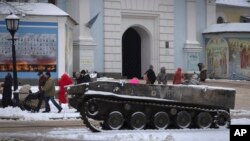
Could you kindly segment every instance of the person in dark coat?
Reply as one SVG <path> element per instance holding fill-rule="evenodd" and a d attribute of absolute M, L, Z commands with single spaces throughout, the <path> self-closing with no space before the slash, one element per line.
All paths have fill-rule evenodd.
<path fill-rule="evenodd" d="M 12 99 L 12 77 L 11 73 L 7 73 L 7 75 L 5 77 L 4 83 L 2 85 L 3 89 L 2 102 L 3 108 L 10 106 L 14 105 L 13 104 L 12 101 L 11 97 Z"/>
<path fill-rule="evenodd" d="M 182 73 L 182 69 L 180 68 L 178 68 L 174 75 L 173 82 L 173 84 L 181 84 L 185 79 L 184 75 Z"/>
<path fill-rule="evenodd" d="M 86 83 L 91 81 L 90 76 L 85 70 L 82 70 L 81 72 L 81 76 L 83 80 L 82 79 L 82 83 Z"/>
<path fill-rule="evenodd" d="M 150 65 L 148 70 L 144 73 L 144 79 L 146 80 L 146 84 L 154 84 L 154 83 L 156 80 L 156 76 L 154 70 L 153 72 L 153 67 L 154 66 Z"/>
<path fill-rule="evenodd" d="M 83 83 L 83 78 L 80 72 L 75 72 L 75 84 L 79 84 Z"/>
<path fill-rule="evenodd" d="M 39 101 L 37 107 L 36 107 L 34 112 L 39 112 L 40 109 L 43 101 L 44 99 L 44 90 L 43 92 L 42 88 L 45 84 L 46 82 L 46 78 L 44 74 L 43 75 L 43 71 L 39 71 L 38 73 L 39 79 L 39 81 L 38 84 L 39 82 L 38 86 L 39 90 L 38 93 L 38 97 Z"/>
<path fill-rule="evenodd" d="M 198 63 L 198 67 L 200 72 L 200 76 L 198 77 L 200 77 L 200 81 L 205 82 L 205 81 L 207 77 L 207 69 L 206 69 L 204 64 L 202 63 Z"/>

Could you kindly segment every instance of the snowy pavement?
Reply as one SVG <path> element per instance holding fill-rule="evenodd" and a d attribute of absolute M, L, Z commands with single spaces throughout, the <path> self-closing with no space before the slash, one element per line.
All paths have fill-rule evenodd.
<path fill-rule="evenodd" d="M 101 133 L 93 133 L 86 128 L 82 127 L 80 128 L 55 128 L 47 132 L 30 132 L 4 133 L 0 133 L 0 140 L 4 140 L 14 139 L 18 137 L 28 138 L 29 139 L 41 141 L 46 140 L 69 140 L 73 141 L 73 140 L 96 141 L 202 141 L 229 141 L 229 129 L 224 127 L 217 129 L 179 129 L 157 130 L 139 130 L 111 131 L 105 131 Z M 231 124 L 250 124 L 250 119 L 233 119 Z"/>
<path fill-rule="evenodd" d="M 80 118 L 80 114 L 78 113 L 76 113 L 76 109 L 71 109 L 66 105 L 62 105 L 63 109 L 61 113 L 57 113 L 58 111 L 50 101 L 51 108 L 51 112 L 49 113 L 43 113 L 41 112 L 45 109 L 41 109 L 39 113 L 31 113 L 31 112 L 24 110 L 23 112 L 21 109 L 17 107 L 13 108 L 13 107 L 0 108 L 0 120 L 22 120 L 29 121 L 46 120 L 50 120 L 61 119 L 59 120 L 66 119 L 78 119 Z"/>
<path fill-rule="evenodd" d="M 96 141 L 202 141 L 229 141 L 229 130 L 227 129 L 207 129 L 201 130 L 193 129 L 171 130 L 160 130 L 162 131 L 156 130 L 142 130 L 134 131 L 130 130 L 120 131 L 107 131 L 100 133 L 93 133 L 89 131 L 85 128 L 79 129 L 81 128 L 73 129 L 66 129 L 58 128 L 46 133 L 15 133 L 15 136 L 23 136 L 36 137 L 40 139 L 38 140 L 48 139 L 48 138 L 52 139 L 73 140 Z"/>
<path fill-rule="evenodd" d="M 33 132 L 25 131 L 13 133 L 0 133 L 0 140 L 13 140 L 16 138 L 20 139 L 21 138 L 33 140 L 43 141 L 44 140 L 80 140 L 95 141 L 99 140 L 104 141 L 184 141 L 196 141 L 200 140 L 205 141 L 229 141 L 229 129 L 222 127 L 218 129 L 182 129 L 154 130 L 137 130 L 109 131 L 105 131 L 101 133 L 93 133 L 89 130 L 83 126 L 82 127 L 70 128 L 54 128 L 45 132 L 41 132 L 35 131 Z M 67 105 L 63 105 L 64 110 L 60 113 L 57 113 L 57 109 L 51 105 L 51 113 L 32 113 L 27 111 L 23 111 L 18 108 L 6 107 L 8 108 L 0 108 L 0 117 L 5 117 L 0 120 L 2 122 L 6 121 L 10 121 L 5 119 L 14 119 L 22 121 L 45 121 L 58 119 L 62 121 L 67 120 L 81 120 L 79 113 L 76 113 L 74 109 L 69 108 Z M 250 125 L 250 119 L 246 117 L 250 117 L 250 111 L 242 110 L 232 110 L 231 113 L 234 117 L 231 121 L 231 124 L 239 124 Z"/>

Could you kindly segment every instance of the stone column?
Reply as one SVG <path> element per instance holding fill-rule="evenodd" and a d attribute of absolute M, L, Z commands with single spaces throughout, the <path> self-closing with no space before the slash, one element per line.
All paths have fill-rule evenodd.
<path fill-rule="evenodd" d="M 196 31 L 197 33 L 196 24 L 197 23 L 196 16 L 196 0 L 186 0 L 186 2 L 187 12 L 186 10 L 187 15 L 186 24 L 187 22 L 186 33 L 187 33 L 186 38 L 187 36 L 184 49 L 185 56 L 184 59 L 185 62 L 183 63 L 186 64 L 186 72 L 190 72 L 190 73 L 196 70 L 198 70 L 197 64 L 199 63 L 200 57 L 200 53 L 202 50 L 202 48 L 197 40 L 197 36 Z"/>
<path fill-rule="evenodd" d="M 58 35 L 59 33 L 58 38 L 58 59 L 60 59 L 56 62 L 58 62 L 57 66 L 58 64 L 58 77 L 59 79 L 62 75 L 62 74 L 66 72 L 66 68 L 65 67 L 66 63 L 65 58 L 65 53 L 66 39 L 65 34 L 66 36 L 65 28 L 65 24 L 67 19 L 65 18 L 58 18 Z"/>

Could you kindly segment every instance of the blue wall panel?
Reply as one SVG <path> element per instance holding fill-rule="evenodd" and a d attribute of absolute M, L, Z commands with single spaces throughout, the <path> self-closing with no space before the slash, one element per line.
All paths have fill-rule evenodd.
<path fill-rule="evenodd" d="M 94 40 L 97 45 L 95 49 L 95 54 L 94 65 L 95 71 L 102 72 L 104 72 L 104 29 L 103 24 L 104 26 L 103 17 L 103 0 L 91 0 L 90 3 L 90 18 L 93 18 L 96 14 L 100 12 L 99 16 L 98 17 L 95 22 L 91 28 L 91 33 Z"/>
<path fill-rule="evenodd" d="M 186 40 L 186 2 L 182 0 L 175 0 L 174 2 L 175 6 L 174 25 L 175 23 L 174 30 L 174 39 L 175 59 L 174 57 L 175 64 L 175 68 L 180 67 L 181 67 L 185 66 L 183 62 L 184 60 L 184 51 L 183 53 L 184 44 Z"/>

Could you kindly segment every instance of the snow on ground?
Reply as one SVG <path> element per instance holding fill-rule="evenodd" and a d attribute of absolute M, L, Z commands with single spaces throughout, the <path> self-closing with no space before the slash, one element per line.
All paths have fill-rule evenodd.
<path fill-rule="evenodd" d="M 230 110 L 231 119 L 232 118 L 249 118 L 250 120 L 250 111 L 249 110 L 239 109 L 235 110 L 234 108 L 234 110 Z"/>
<path fill-rule="evenodd" d="M 218 129 L 185 129 L 177 130 L 179 129 L 157 130 L 141 130 L 109 131 L 105 131 L 101 133 L 94 133 L 84 127 L 79 127 L 75 128 L 55 128 L 47 132 L 30 132 L 26 131 L 14 133 L 0 133 L 0 140 L 4 137 L 16 137 L 39 138 L 39 140 L 55 139 L 70 140 L 82 140 L 95 141 L 99 140 L 112 141 L 184 141 L 195 141 L 199 140 L 206 141 L 229 141 L 229 129 L 222 127 Z M 74 109 L 69 108 L 67 105 L 63 105 L 63 109 L 62 113 L 57 113 L 57 109 L 51 103 L 51 112 L 49 113 L 32 113 L 27 111 L 23 111 L 18 108 L 9 107 L 5 108 L 0 108 L 0 117 L 6 117 L 0 120 L 2 121 L 0 122 L 9 121 L 5 118 L 13 119 L 18 118 L 18 120 L 32 121 L 61 119 L 65 120 L 70 119 L 80 120 L 79 117 L 79 113 L 76 113 Z M 237 118 L 237 115 L 241 117 L 243 116 L 250 117 L 250 111 L 242 110 L 232 110 L 236 118 L 231 120 L 231 124 L 239 124 L 250 125 L 250 118 Z"/>
<path fill-rule="evenodd" d="M 41 112 L 45 109 L 41 109 L 39 113 L 32 113 L 29 111 L 24 110 L 24 111 L 17 107 L 13 108 L 13 107 L 0 108 L 0 120 L 3 119 L 4 119 L 23 120 L 28 121 L 47 120 L 62 119 L 73 119 L 80 118 L 80 114 L 78 113 L 76 113 L 76 109 L 70 108 L 66 105 L 64 104 L 62 105 L 63 109 L 61 112 L 62 113 L 57 113 L 58 111 L 56 107 L 50 102 L 51 112 L 49 113 L 43 113 Z"/>
<path fill-rule="evenodd" d="M 46 132 L 20 132 L 12 134 L 4 133 L 0 133 L 0 137 L 11 137 L 9 136 L 16 137 L 33 137 L 40 140 L 47 140 L 48 138 L 52 139 L 73 140 L 102 141 L 202 141 L 229 141 L 229 129 L 222 127 L 218 129 L 179 129 L 157 130 L 140 130 L 110 131 L 106 131 L 99 133 L 94 133 L 83 127 L 81 128 L 54 128 L 53 130 Z M 236 119 L 232 121 L 234 124 L 238 124 L 242 123 L 246 124 L 250 124 L 250 119 Z"/>
<path fill-rule="evenodd" d="M 229 130 L 227 129 L 206 129 L 202 130 L 192 129 L 185 129 L 177 130 L 179 129 L 165 130 L 138 130 L 134 131 L 130 130 L 120 131 L 107 131 L 99 133 L 93 133 L 89 131 L 85 128 L 81 129 L 69 129 L 67 130 L 58 128 L 58 129 L 48 132 L 48 137 L 62 139 L 70 139 L 87 140 L 100 141 L 98 140 L 104 141 L 102 140 L 109 141 L 202 141 L 212 141 L 210 140 L 217 141 L 229 141 Z"/>

